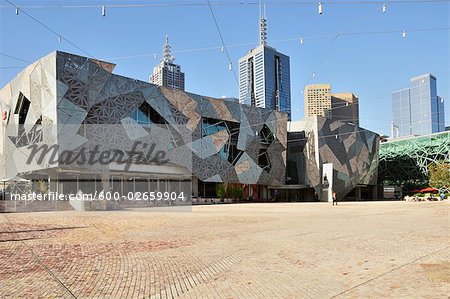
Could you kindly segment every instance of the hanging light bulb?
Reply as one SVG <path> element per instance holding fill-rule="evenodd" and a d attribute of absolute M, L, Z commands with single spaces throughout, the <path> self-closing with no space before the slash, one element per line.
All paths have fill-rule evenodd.
<path fill-rule="evenodd" d="M 304 41 L 302 36 L 300 39 L 300 44 L 303 45 Z"/>
<path fill-rule="evenodd" d="M 157 53 L 153 54 L 153 58 L 156 59 L 157 59 L 157 54 L 155 54 Z"/>
<path fill-rule="evenodd" d="M 15 10 L 15 14 L 18 15 L 19 15 L 19 7 L 16 6 Z"/>
<path fill-rule="evenodd" d="M 403 30 L 402 35 L 403 38 L 406 38 L 406 32 L 407 31 Z"/>
<path fill-rule="evenodd" d="M 58 41 L 61 42 L 62 42 L 62 37 L 60 36 L 58 36 Z"/>
<path fill-rule="evenodd" d="M 323 13 L 323 7 L 322 2 L 319 2 L 318 5 L 318 12 L 321 16 Z"/>
<path fill-rule="evenodd" d="M 316 75 L 314 71 L 312 74 L 312 78 L 315 78 Z"/>
<path fill-rule="evenodd" d="M 229 63 L 229 68 L 228 66 L 230 72 L 231 70 L 232 72 L 232 63 Z"/>
<path fill-rule="evenodd" d="M 224 47 L 222 45 L 221 50 L 222 54 L 224 51 Z"/>
<path fill-rule="evenodd" d="M 106 15 L 106 9 L 105 5 L 102 5 L 102 9 L 101 12 L 103 17 L 107 16 Z"/>
<path fill-rule="evenodd" d="M 384 3 L 382 8 L 382 12 L 385 13 L 386 13 L 386 8 L 387 10 L 386 3 Z"/>

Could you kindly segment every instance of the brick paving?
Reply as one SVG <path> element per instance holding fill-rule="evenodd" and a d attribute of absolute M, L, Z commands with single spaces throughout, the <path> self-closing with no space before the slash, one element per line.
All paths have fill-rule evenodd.
<path fill-rule="evenodd" d="M 341 203 L 337 208 L 325 203 L 284 203 L 196 206 L 185 213 L 136 211 L 87 212 L 81 213 L 72 211 L 13 214 L 0 214 L 0 298 L 360 298 L 450 298 L 450 286 L 448 275 L 450 266 L 449 201 L 416 203 L 396 202 L 377 202 Z"/>

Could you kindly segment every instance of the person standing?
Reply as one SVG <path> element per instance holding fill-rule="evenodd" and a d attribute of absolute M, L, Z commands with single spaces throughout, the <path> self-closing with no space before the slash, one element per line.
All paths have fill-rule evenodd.
<path fill-rule="evenodd" d="M 336 192 L 333 191 L 332 196 L 332 204 L 335 205 L 336 203 L 336 207 L 338 205 L 337 201 Z"/>

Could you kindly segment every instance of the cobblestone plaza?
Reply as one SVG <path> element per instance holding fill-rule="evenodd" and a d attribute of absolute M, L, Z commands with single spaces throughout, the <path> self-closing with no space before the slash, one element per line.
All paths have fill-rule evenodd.
<path fill-rule="evenodd" d="M 337 207 L 324 203 L 284 203 L 194 206 L 191 212 L 156 212 L 143 209 L 131 211 L 87 212 L 56 212 L 0 214 L 0 298 L 258 298 L 448 298 L 450 293 L 450 248 L 448 202 L 409 203 L 405 202 L 343 202 Z"/>

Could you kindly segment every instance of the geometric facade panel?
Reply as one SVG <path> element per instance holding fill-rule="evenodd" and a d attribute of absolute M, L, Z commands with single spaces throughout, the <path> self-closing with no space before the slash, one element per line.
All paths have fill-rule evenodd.
<path fill-rule="evenodd" d="M 183 154 L 188 149 L 191 155 L 192 175 L 204 181 L 215 182 L 278 185 L 284 184 L 285 160 L 287 143 L 286 134 L 287 114 L 259 108 L 242 105 L 233 102 L 161 87 L 145 82 L 113 74 L 114 64 L 72 54 L 56 51 L 27 67 L 0 91 L 1 115 L 5 112 L 8 117 L 0 121 L 0 162 L 4 173 L 0 173 L 0 178 L 11 177 L 26 171 L 15 164 L 11 157 L 20 147 L 12 141 L 22 140 L 20 136 L 31 136 L 18 131 L 6 133 L 6 126 L 21 124 L 35 126 L 43 124 L 57 126 L 56 132 L 46 129 L 42 130 L 40 142 L 48 143 L 57 142 L 79 144 L 90 137 L 103 147 L 106 143 L 121 145 L 143 138 L 150 138 L 157 140 L 167 139 L 162 146 L 180 155 L 175 160 L 180 167 L 184 167 Z M 104 137 L 111 133 L 100 127 L 90 132 L 82 132 L 83 125 L 119 125 L 125 134 L 111 138 Z M 30 105 L 17 112 L 15 110 L 20 94 L 29 101 Z M 50 166 L 40 164 L 25 170 L 44 170 Z M 67 144 L 62 148 L 72 148 Z"/>
<path fill-rule="evenodd" d="M 295 174 L 303 179 L 300 183 L 314 188 L 317 193 L 321 195 L 322 187 L 322 170 L 323 164 L 329 163 L 333 163 L 333 191 L 335 191 L 338 199 L 343 198 L 358 185 L 377 185 L 379 146 L 379 135 L 373 132 L 345 122 L 332 120 L 326 117 L 318 116 L 313 116 L 306 118 L 298 124 L 294 131 L 296 135 L 301 134 L 304 138 L 293 137 L 292 141 L 289 145 L 288 155 L 296 158 L 288 158 L 288 163 L 292 163 L 297 165 L 293 166 L 294 172 L 291 167 L 288 172 Z M 300 150 L 303 154 L 301 158 L 294 156 L 297 155 Z M 298 165 L 298 160 L 299 161 L 305 165 Z M 304 171 L 301 175 L 296 173 Z M 296 142 L 296 139 L 301 140 Z"/>

